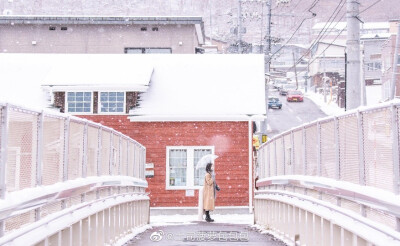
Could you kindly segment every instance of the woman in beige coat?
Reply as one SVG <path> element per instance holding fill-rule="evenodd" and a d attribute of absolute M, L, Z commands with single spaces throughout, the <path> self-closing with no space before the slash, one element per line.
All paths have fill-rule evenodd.
<path fill-rule="evenodd" d="M 205 211 L 206 216 L 205 220 L 208 222 L 212 222 L 214 221 L 210 216 L 209 211 L 213 211 L 215 208 L 216 191 L 220 190 L 218 186 L 215 181 L 215 177 L 213 175 L 213 167 L 212 163 L 208 163 L 206 167 L 206 172 L 203 191 L 203 208 Z"/>

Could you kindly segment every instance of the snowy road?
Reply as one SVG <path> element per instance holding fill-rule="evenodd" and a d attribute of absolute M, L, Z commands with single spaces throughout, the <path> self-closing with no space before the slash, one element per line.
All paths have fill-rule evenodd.
<path fill-rule="evenodd" d="M 305 123 L 316 120 L 316 119 L 325 117 L 326 115 L 315 103 L 308 98 L 304 97 L 304 102 L 287 102 L 285 96 L 280 96 L 277 91 L 274 91 L 269 95 L 275 97 L 279 97 L 283 105 L 281 109 L 269 109 L 268 115 L 269 119 L 269 124 L 271 129 L 267 136 L 270 138 L 282 132 Z"/>
<path fill-rule="evenodd" d="M 281 242 L 276 240 L 270 235 L 261 233 L 252 225 L 253 215 L 249 214 L 245 215 L 211 215 L 215 219 L 215 223 L 209 223 L 202 221 L 196 221 L 197 215 L 191 216 L 180 215 L 158 216 L 151 216 L 151 228 L 142 233 L 137 235 L 124 246 L 143 245 L 173 245 L 249 245 L 260 245 L 281 246 L 286 245 Z"/>

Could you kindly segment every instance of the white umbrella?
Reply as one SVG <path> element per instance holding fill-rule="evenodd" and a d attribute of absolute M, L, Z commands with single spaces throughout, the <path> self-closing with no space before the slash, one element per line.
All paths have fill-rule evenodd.
<path fill-rule="evenodd" d="M 214 154 L 207 154 L 200 158 L 201 159 L 197 162 L 196 169 L 197 170 L 201 168 L 205 168 L 208 163 L 213 163 L 216 158 L 218 158 L 218 156 Z"/>

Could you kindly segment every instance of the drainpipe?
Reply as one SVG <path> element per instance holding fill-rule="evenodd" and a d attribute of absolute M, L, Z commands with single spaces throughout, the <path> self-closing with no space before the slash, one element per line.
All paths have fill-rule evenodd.
<path fill-rule="evenodd" d="M 248 145 L 249 157 L 249 199 L 249 213 L 253 213 L 253 181 L 252 172 L 253 168 L 252 161 L 253 163 L 252 156 L 252 140 L 253 136 L 252 127 L 252 120 L 250 115 L 248 123 L 249 137 Z"/>

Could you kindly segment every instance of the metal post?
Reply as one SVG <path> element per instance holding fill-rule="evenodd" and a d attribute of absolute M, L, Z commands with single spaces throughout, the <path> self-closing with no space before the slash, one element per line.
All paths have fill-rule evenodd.
<path fill-rule="evenodd" d="M 295 149 L 294 145 L 295 147 L 294 142 L 294 134 L 292 129 L 291 134 L 291 173 L 289 173 L 293 175 L 294 173 L 295 175 L 294 170 L 295 166 L 294 157 L 294 147 Z"/>
<path fill-rule="evenodd" d="M 339 180 L 340 180 L 340 140 L 339 129 L 339 125 L 338 118 L 336 117 L 334 117 L 334 129 L 335 147 L 335 152 L 336 170 L 336 179 Z"/>
<path fill-rule="evenodd" d="M 391 108 L 392 114 L 392 144 L 393 172 L 394 170 L 393 176 L 394 174 L 393 181 L 394 181 L 393 186 L 393 192 L 397 195 L 399 195 L 400 191 L 400 186 L 399 188 L 400 183 L 399 172 L 400 172 L 399 167 L 399 127 L 398 117 L 399 117 L 397 108 L 396 106 L 392 104 Z"/>
<path fill-rule="evenodd" d="M 362 106 L 366 106 L 367 105 L 366 90 L 365 79 L 365 75 L 364 68 L 365 70 L 364 61 L 364 45 L 360 45 L 360 79 L 361 97 L 361 104 Z"/>
<path fill-rule="evenodd" d="M 400 42 L 400 22 L 397 23 L 398 27 L 396 39 L 395 49 L 393 57 L 393 63 L 392 70 L 393 68 L 391 83 L 390 99 L 394 99 L 396 92 L 395 94 L 396 86 L 396 80 L 398 61 L 398 57 L 399 59 L 398 53 Z"/>
<path fill-rule="evenodd" d="M 130 161 L 129 157 L 130 149 L 130 142 L 128 138 L 127 140 L 127 147 L 126 156 L 127 154 L 126 161 L 127 159 L 126 163 L 127 167 L 126 165 L 126 173 L 128 177 L 129 175 L 129 165 Z"/>
<path fill-rule="evenodd" d="M 37 147 L 36 152 L 36 186 L 41 186 L 42 184 L 43 165 L 42 161 L 43 151 L 43 129 L 44 115 L 43 110 L 42 112 L 38 114 L 37 123 L 37 139 L 36 143 Z M 40 212 L 41 208 L 39 207 L 34 210 L 35 214 L 35 221 L 41 220 L 40 219 Z"/>
<path fill-rule="evenodd" d="M 100 126 L 98 130 L 98 143 L 97 160 L 97 176 L 101 176 L 102 172 L 102 164 L 101 166 L 102 160 L 102 127 Z"/>
<path fill-rule="evenodd" d="M 361 102 L 360 89 L 361 91 L 360 84 L 360 28 L 358 16 L 359 14 L 359 0 L 347 0 L 347 40 L 346 44 L 347 54 L 347 70 L 348 68 L 346 83 L 347 88 L 346 93 L 346 109 L 353 109 L 359 107 Z"/>
<path fill-rule="evenodd" d="M 110 135 L 110 146 L 109 161 L 109 170 L 108 175 L 112 175 L 112 171 L 113 159 L 113 133 L 111 130 Z"/>
<path fill-rule="evenodd" d="M 8 140 L 8 128 L 9 120 L 8 116 L 9 108 L 8 104 L 4 105 L 6 106 L 2 106 L 1 111 L 1 116 L 0 129 L 1 133 L 0 144 L 0 197 L 1 199 L 5 199 L 6 189 L 6 166 L 7 162 Z M 1 238 L 4 234 L 5 227 L 5 223 L 4 221 L 0 221 L 0 236 Z"/>
<path fill-rule="evenodd" d="M 63 180 L 64 182 L 68 180 L 68 176 L 69 156 L 69 140 L 70 122 L 70 117 L 68 116 L 65 121 L 64 124 L 64 163 L 63 176 Z"/>
<path fill-rule="evenodd" d="M 122 150 L 121 145 L 122 147 L 121 139 L 121 135 L 119 135 L 119 156 L 118 160 L 119 158 L 118 169 L 118 175 L 121 175 L 121 167 L 122 161 L 121 162 L 122 157 L 121 159 L 122 155 Z"/>
<path fill-rule="evenodd" d="M 44 115 L 43 111 L 38 115 L 37 124 L 37 140 L 36 145 L 37 143 L 36 156 L 36 186 L 38 186 L 42 185 L 42 179 L 43 165 L 42 161 L 43 151 L 43 129 Z"/>
<path fill-rule="evenodd" d="M 87 148 L 88 150 L 88 123 L 86 120 L 84 124 L 83 139 L 83 150 L 82 167 L 82 178 L 86 178 L 87 176 L 87 170 L 88 154 Z"/>
<path fill-rule="evenodd" d="M 358 129 L 358 143 L 360 147 L 359 150 L 359 184 L 362 185 L 366 185 L 365 174 L 365 169 L 364 150 L 364 140 L 363 121 L 362 114 L 358 109 L 357 113 Z"/>
<path fill-rule="evenodd" d="M 242 22 L 242 18 L 241 14 L 242 16 L 241 9 L 241 0 L 238 0 L 238 25 L 237 29 L 238 49 L 238 53 L 240 54 L 242 53 L 241 40 L 241 36 Z"/>
<path fill-rule="evenodd" d="M 322 172 L 322 166 L 321 168 L 322 163 L 321 158 L 321 152 L 322 148 L 321 143 L 321 123 L 319 122 L 317 122 L 317 155 L 317 170 L 318 176 L 321 176 Z"/>

